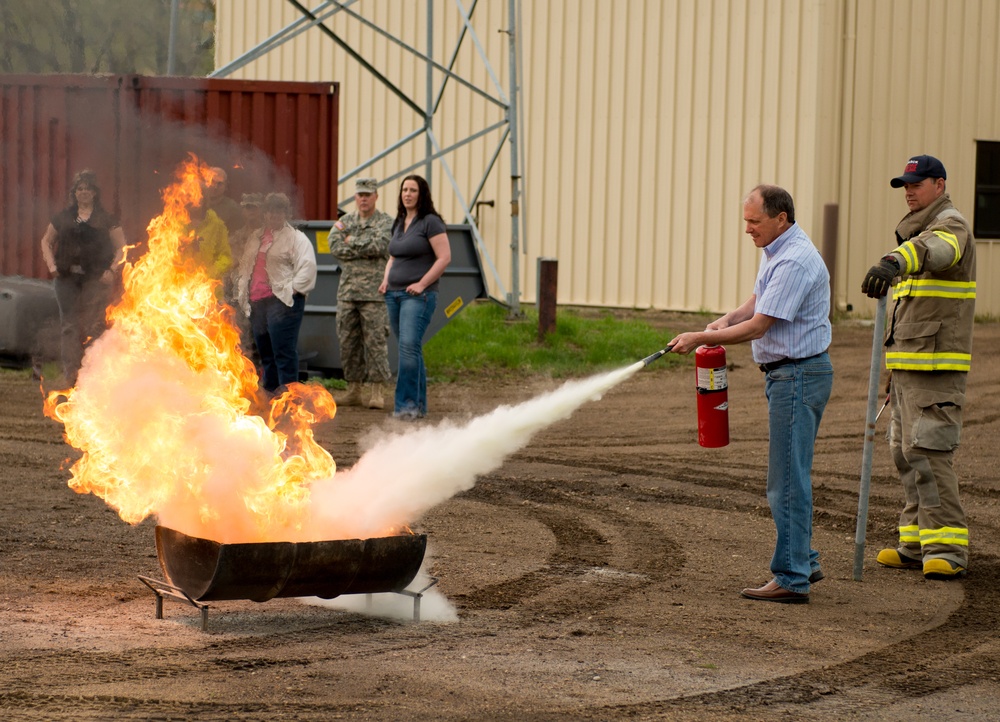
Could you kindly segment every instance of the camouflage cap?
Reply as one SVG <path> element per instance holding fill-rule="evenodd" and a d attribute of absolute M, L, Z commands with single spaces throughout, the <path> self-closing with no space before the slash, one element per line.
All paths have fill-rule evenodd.
<path fill-rule="evenodd" d="M 378 184 L 377 179 L 369 177 L 359 178 L 356 181 L 356 193 L 376 193 L 378 189 Z"/>
<path fill-rule="evenodd" d="M 263 194 L 259 193 L 243 193 L 240 205 L 243 206 L 261 206 L 263 202 Z"/>

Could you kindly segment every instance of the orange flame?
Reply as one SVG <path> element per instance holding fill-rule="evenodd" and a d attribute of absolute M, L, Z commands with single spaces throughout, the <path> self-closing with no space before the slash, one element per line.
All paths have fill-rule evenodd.
<path fill-rule="evenodd" d="M 229 543 L 294 539 L 307 523 L 311 483 L 334 476 L 336 462 L 315 441 L 311 426 L 334 417 L 336 407 L 330 394 L 320 385 L 293 384 L 275 399 L 261 399 L 255 366 L 242 353 L 231 309 L 217 300 L 215 282 L 186 253 L 192 239 L 188 207 L 200 203 L 203 186 L 214 172 L 192 155 L 177 171 L 177 180 L 163 192 L 164 212 L 148 224 L 148 251 L 134 263 L 123 264 L 123 298 L 107 310 L 110 329 L 88 347 L 75 389 L 48 394 L 44 413 L 65 425 L 65 440 L 84 453 L 73 465 L 70 486 L 79 493 L 93 493 L 104 499 L 125 521 L 135 525 L 154 513 L 161 522 L 185 533 Z"/>

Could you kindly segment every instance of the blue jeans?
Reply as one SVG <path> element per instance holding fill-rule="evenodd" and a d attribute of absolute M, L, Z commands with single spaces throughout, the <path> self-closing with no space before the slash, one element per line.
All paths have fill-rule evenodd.
<path fill-rule="evenodd" d="M 398 371 L 394 402 L 394 414 L 409 416 L 425 416 L 427 412 L 426 370 L 422 352 L 423 337 L 430 322 L 436 307 L 438 292 L 432 291 L 413 296 L 402 290 L 386 292 L 385 297 L 391 330 L 398 342 Z"/>
<path fill-rule="evenodd" d="M 765 389 L 768 401 L 770 438 L 768 462 L 767 497 L 776 529 L 776 544 L 770 568 L 779 586 L 792 592 L 809 593 L 809 575 L 819 568 L 819 554 L 811 546 L 813 513 L 811 475 L 814 447 L 821 419 L 832 389 L 833 369 L 828 354 L 780 367 L 767 373 Z"/>
<path fill-rule="evenodd" d="M 303 294 L 296 293 L 293 297 L 293 305 L 290 307 L 274 296 L 251 303 L 250 325 L 261 363 L 261 387 L 270 392 L 274 392 L 277 388 L 299 380 L 298 337 L 304 314 L 305 298 Z"/>

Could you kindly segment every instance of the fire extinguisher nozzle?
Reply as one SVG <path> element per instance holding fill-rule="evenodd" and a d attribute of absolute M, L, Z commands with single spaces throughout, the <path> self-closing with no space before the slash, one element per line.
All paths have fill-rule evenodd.
<path fill-rule="evenodd" d="M 672 350 L 672 346 L 668 346 L 663 349 L 651 355 L 646 357 L 642 362 L 644 366 L 648 366 L 651 363 Z"/>

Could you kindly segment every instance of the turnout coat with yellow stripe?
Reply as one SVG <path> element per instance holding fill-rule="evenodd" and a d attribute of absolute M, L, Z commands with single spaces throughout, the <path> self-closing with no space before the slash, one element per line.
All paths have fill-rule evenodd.
<path fill-rule="evenodd" d="M 970 371 L 976 288 L 975 242 L 968 222 L 952 205 L 949 195 L 945 193 L 925 209 L 908 214 L 897 226 L 896 233 L 899 246 L 891 252 L 900 264 L 900 278 L 893 288 L 895 304 L 886 334 L 886 368 L 919 371 Z"/>

